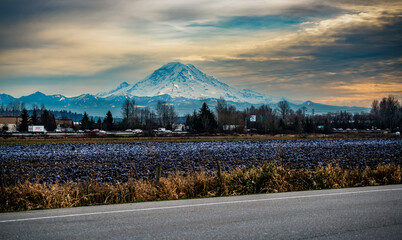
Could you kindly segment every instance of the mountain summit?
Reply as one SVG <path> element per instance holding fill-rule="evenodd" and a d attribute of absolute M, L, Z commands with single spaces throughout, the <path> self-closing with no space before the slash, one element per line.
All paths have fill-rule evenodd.
<path fill-rule="evenodd" d="M 271 97 L 251 90 L 239 90 L 217 80 L 217 79 L 202 72 L 193 65 L 189 64 L 183 64 L 179 62 L 171 62 L 154 71 L 150 76 L 132 85 L 125 82 L 123 83 L 117 88 L 109 92 L 97 94 L 97 97 L 104 98 L 114 96 L 126 96 L 130 97 L 134 96 L 149 97 L 164 95 L 168 95 L 174 98 L 182 97 L 184 98 L 195 99 L 218 98 L 222 97 L 228 100 L 236 102 L 243 102 L 256 103 L 271 102 L 275 100 Z"/>
<path fill-rule="evenodd" d="M 239 109 L 243 109 L 252 105 L 268 104 L 274 109 L 279 101 L 284 100 L 288 100 L 292 109 L 296 110 L 306 106 L 308 112 L 314 110 L 315 113 L 321 113 L 343 111 L 356 112 L 367 111 L 370 109 L 359 107 L 331 106 L 315 103 L 309 101 L 305 102 L 290 100 L 283 97 L 274 97 L 256 92 L 248 89 L 239 90 L 219 81 L 215 78 L 204 73 L 191 64 L 183 64 L 179 62 L 173 62 L 165 65 L 156 70 L 146 78 L 134 84 L 123 82 L 116 88 L 111 91 L 97 94 L 95 96 L 90 94 L 84 94 L 74 97 L 66 97 L 59 94 L 55 95 L 46 95 L 39 92 L 26 96 L 15 98 L 6 94 L 0 94 L 0 104 L 7 105 L 13 102 L 23 102 L 29 107 L 44 104 L 47 108 L 55 110 L 62 110 L 82 112 L 85 111 L 89 114 L 95 116 L 103 116 L 106 110 L 111 110 L 114 116 L 121 116 L 121 108 L 122 104 L 127 97 L 134 99 L 139 106 L 148 106 L 152 108 L 156 107 L 158 101 L 164 101 L 175 106 L 179 114 L 183 116 L 199 108 L 204 100 L 212 108 L 220 97 L 225 98 L 229 104 L 235 106 Z"/>

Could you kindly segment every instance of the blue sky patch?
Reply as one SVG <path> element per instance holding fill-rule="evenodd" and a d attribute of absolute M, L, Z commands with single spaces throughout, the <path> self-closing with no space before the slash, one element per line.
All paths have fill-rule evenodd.
<path fill-rule="evenodd" d="M 285 28 L 299 24 L 303 22 L 303 19 L 299 18 L 290 18 L 282 16 L 276 15 L 267 15 L 265 16 L 239 16 L 227 18 L 223 18 L 222 20 L 217 22 L 203 23 L 202 24 L 194 23 L 187 26 L 192 27 L 211 27 L 231 29 L 232 28 L 253 30 L 266 29 L 272 29 Z"/>

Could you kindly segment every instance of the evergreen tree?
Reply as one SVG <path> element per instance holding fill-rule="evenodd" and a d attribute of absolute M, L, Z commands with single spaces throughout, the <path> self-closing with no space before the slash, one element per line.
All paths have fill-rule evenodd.
<path fill-rule="evenodd" d="M 102 122 L 100 118 L 99 117 L 96 124 L 96 128 L 98 129 L 102 129 Z"/>
<path fill-rule="evenodd" d="M 90 130 L 93 130 L 95 126 L 95 122 L 93 117 L 92 116 L 89 122 L 89 126 L 88 126 Z"/>
<path fill-rule="evenodd" d="M 216 131 L 218 125 L 214 115 L 209 109 L 209 108 L 205 102 L 204 102 L 201 108 L 199 113 L 199 117 L 202 129 L 200 130 L 204 132 L 209 132 Z"/>
<path fill-rule="evenodd" d="M 82 119 L 81 122 L 81 129 L 86 130 L 84 129 L 89 129 L 89 118 L 87 113 L 85 111 Z"/>
<path fill-rule="evenodd" d="M 41 114 L 40 120 L 40 124 L 44 126 L 47 131 L 54 131 L 56 128 L 56 123 L 54 115 L 50 113 L 47 109 L 43 109 L 42 116 Z"/>
<path fill-rule="evenodd" d="M 19 125 L 19 131 L 28 131 L 29 118 L 28 111 L 24 108 L 22 111 L 21 117 L 22 119 L 20 124 Z"/>
<path fill-rule="evenodd" d="M 201 132 L 202 130 L 202 126 L 199 115 L 197 114 L 195 110 L 194 109 L 193 115 L 188 114 L 187 117 L 186 121 L 186 125 L 188 126 L 190 131 L 195 132 Z"/>
<path fill-rule="evenodd" d="M 106 115 L 106 117 L 104 121 L 106 129 L 107 130 L 109 131 L 114 129 L 113 122 L 113 117 L 111 111 L 108 111 Z"/>
<path fill-rule="evenodd" d="M 191 124 L 192 124 L 191 120 L 191 116 L 192 115 L 188 114 L 186 116 L 185 127 L 186 125 L 187 130 L 191 130 Z"/>
<path fill-rule="evenodd" d="M 30 121 L 30 124 L 34 125 L 38 124 L 38 116 L 36 107 L 35 108 L 34 106 L 33 111 Z"/>

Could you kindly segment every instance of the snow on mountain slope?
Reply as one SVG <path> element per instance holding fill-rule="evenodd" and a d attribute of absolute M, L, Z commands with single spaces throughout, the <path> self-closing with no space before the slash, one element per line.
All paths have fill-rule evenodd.
<path fill-rule="evenodd" d="M 197 69 L 192 65 L 186 65 L 179 63 L 168 63 L 154 72 L 147 78 L 135 84 L 130 90 L 130 94 L 137 96 L 153 96 L 167 94 L 173 97 L 200 98 L 221 97 L 228 97 L 235 98 L 233 92 L 234 89 L 210 76 L 206 75 Z"/>
<path fill-rule="evenodd" d="M 133 85 L 124 82 L 117 88 L 109 92 L 97 94 L 96 96 L 104 98 L 112 96 L 126 96 L 130 97 L 137 96 L 145 96 L 149 97 L 167 94 L 174 98 L 181 97 L 192 99 L 219 98 L 222 97 L 228 100 L 236 102 L 263 103 L 269 101 L 269 102 L 277 100 L 272 97 L 247 89 L 239 90 L 219 81 L 215 78 L 207 75 L 199 70 L 194 66 L 190 64 L 185 65 L 179 62 L 173 62 L 167 64 L 156 70 L 148 77 L 141 81 Z"/>
<path fill-rule="evenodd" d="M 296 111 L 302 107 L 306 107 L 309 114 L 313 113 L 317 114 L 331 112 L 344 111 L 353 112 L 369 111 L 369 108 L 356 107 L 332 106 L 314 103 L 310 101 L 304 102 L 291 100 L 284 97 L 275 97 L 263 94 L 252 90 L 246 89 L 239 90 L 215 79 L 214 77 L 206 75 L 191 64 L 186 65 L 176 62 L 174 63 L 169 63 L 156 70 L 149 76 L 143 80 L 134 84 L 130 84 L 126 82 L 121 83 L 117 88 L 109 92 L 100 93 L 95 95 L 89 94 L 84 94 L 73 97 L 66 97 L 60 94 L 52 95 L 46 95 L 40 92 L 18 98 L 5 94 L 0 94 L 0 104 L 6 105 L 13 102 L 23 102 L 31 109 L 33 105 L 40 106 L 43 104 L 49 109 L 54 110 L 59 110 L 76 111 L 82 113 L 85 111 L 93 116 L 104 116 L 107 110 L 110 110 L 114 116 L 121 116 L 121 107 L 127 96 L 128 97 L 135 100 L 138 106 L 147 106 L 155 109 L 158 101 L 163 101 L 174 105 L 179 115 L 183 116 L 200 107 L 204 101 L 213 109 L 220 97 L 224 97 L 227 101 L 229 105 L 234 106 L 238 109 L 243 109 L 252 105 L 256 107 L 262 104 L 268 104 L 271 108 L 276 109 L 278 101 L 287 100 L 290 104 L 291 108 Z"/>
<path fill-rule="evenodd" d="M 123 82 L 115 89 L 109 92 L 105 92 L 96 94 L 95 96 L 98 97 L 104 98 L 112 96 L 124 96 L 128 95 L 128 90 L 133 86 L 126 82 Z"/>

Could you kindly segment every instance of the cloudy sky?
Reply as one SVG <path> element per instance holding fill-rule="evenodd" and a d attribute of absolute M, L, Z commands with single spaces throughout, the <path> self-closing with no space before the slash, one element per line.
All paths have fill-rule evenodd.
<path fill-rule="evenodd" d="M 402 1 L 343 0 L 335 1 L 303 0 L 138 0 L 131 1 L 119 0 L 71 0 L 67 1 L 51 0 L 2 0 L 0 4 L 0 93 L 6 93 L 17 97 L 39 91 L 49 94 L 59 93 L 68 96 L 109 91 L 124 81 L 134 83 L 144 78 L 154 70 L 168 62 L 177 61 L 193 64 L 201 70 L 234 87 L 251 89 L 272 95 L 336 105 L 369 106 L 373 99 L 384 97 L 390 94 L 402 98 Z"/>

